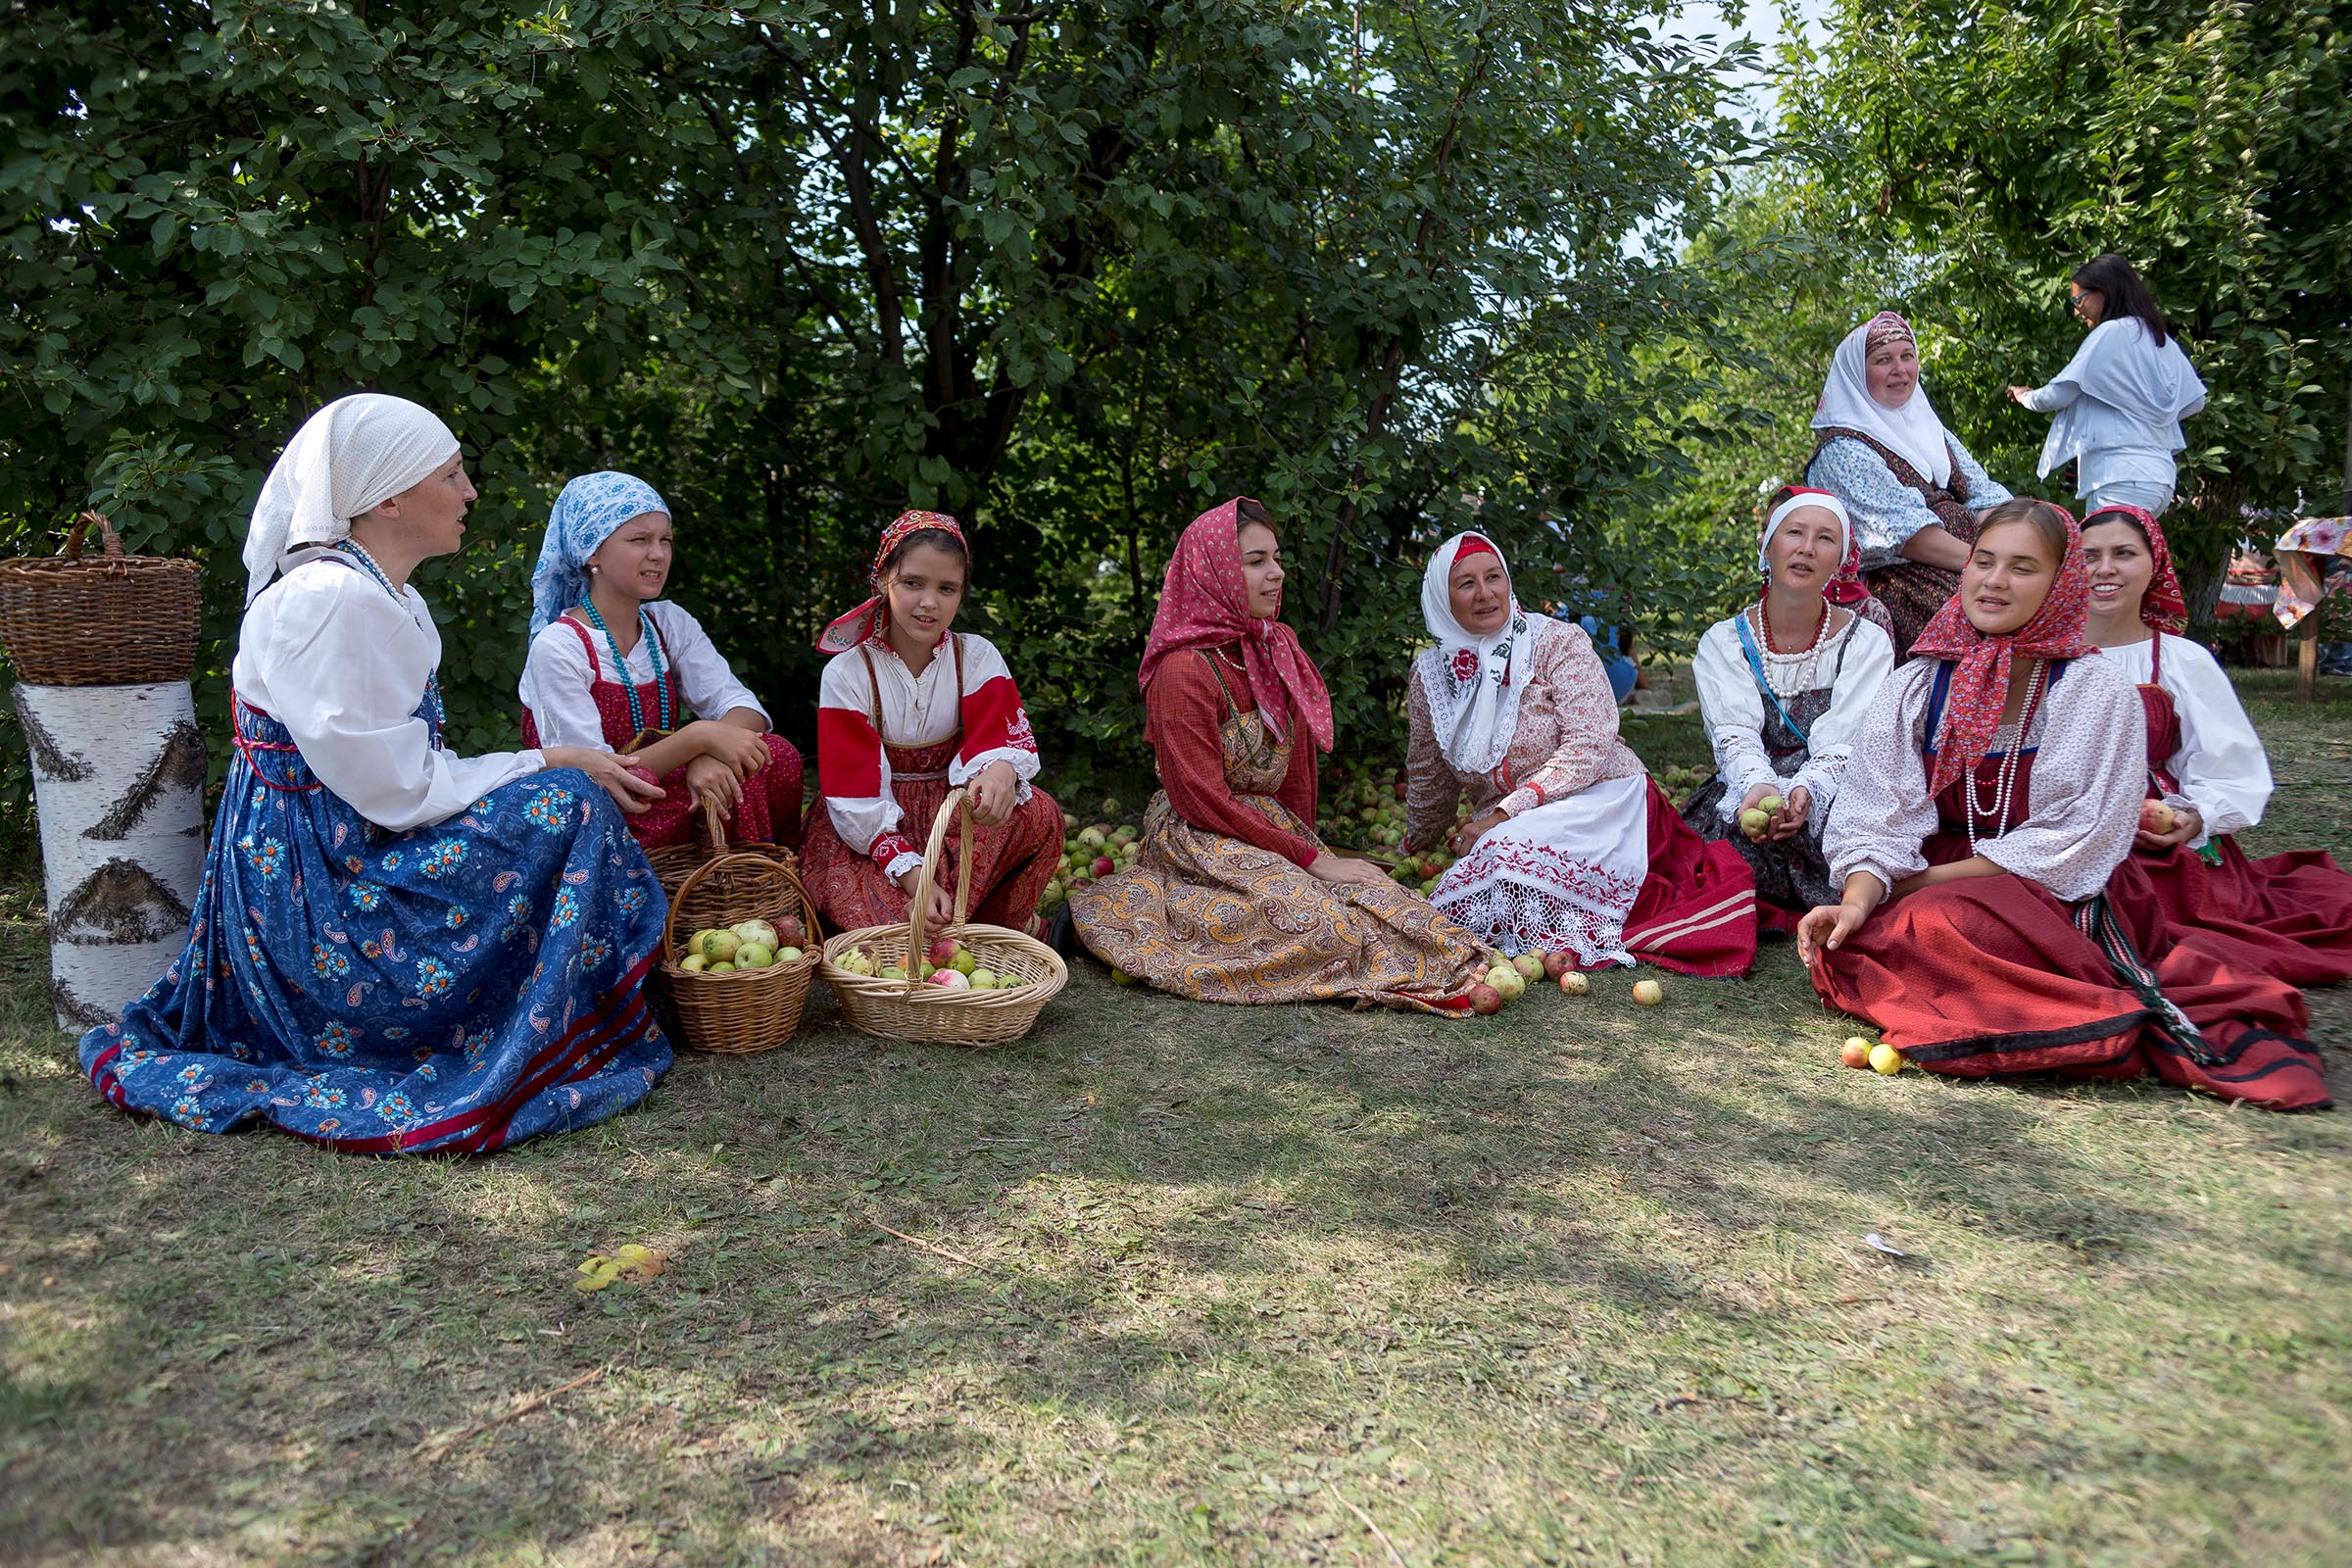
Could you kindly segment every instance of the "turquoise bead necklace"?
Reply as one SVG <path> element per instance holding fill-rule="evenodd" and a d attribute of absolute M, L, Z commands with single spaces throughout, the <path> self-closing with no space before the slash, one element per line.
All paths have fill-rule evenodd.
<path fill-rule="evenodd" d="M 603 635 L 613 660 L 627 700 L 633 731 L 642 735 L 647 728 L 641 700 L 617 641 L 591 600 L 582 602 L 589 623 Z M 640 636 L 648 648 L 653 669 L 653 680 L 658 692 L 660 730 L 665 733 L 671 729 L 673 717 L 661 641 L 655 634 L 648 612 L 641 603 L 638 612 Z"/>

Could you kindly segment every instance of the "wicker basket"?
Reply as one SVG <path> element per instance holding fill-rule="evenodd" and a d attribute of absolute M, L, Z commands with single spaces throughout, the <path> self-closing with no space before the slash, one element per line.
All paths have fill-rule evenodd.
<path fill-rule="evenodd" d="M 779 863 L 797 876 L 798 860 L 792 850 L 759 840 L 728 845 L 724 820 L 714 801 L 706 801 L 692 836 L 684 843 L 662 846 L 645 852 L 665 895 L 674 900 L 690 874 L 722 852 L 760 856 Z M 759 875 L 747 866 L 740 874 Z"/>
<path fill-rule="evenodd" d="M 688 875 L 672 899 L 665 922 L 660 973 L 677 1013 L 680 1041 L 691 1049 L 713 1054 L 746 1054 L 767 1051 L 787 1041 L 798 1028 L 812 976 L 817 972 L 822 935 L 816 910 L 791 865 L 755 851 L 730 851 L 716 856 Z M 800 915 L 807 929 L 802 958 L 792 963 L 717 974 L 684 969 L 678 932 L 732 925 L 756 917 L 773 921 L 789 912 Z"/>
<path fill-rule="evenodd" d="M 1047 1003 L 1067 983 L 1067 966 L 1050 947 L 1022 933 L 991 924 L 968 924 L 973 837 L 968 797 L 962 789 L 951 790 L 935 817 L 906 925 L 865 927 L 837 935 L 824 944 L 822 973 L 839 1000 L 848 1021 L 861 1032 L 889 1039 L 980 1047 L 1004 1044 L 1027 1035 Z M 930 937 L 954 937 L 971 951 L 982 967 L 1022 977 L 1028 984 L 1008 990 L 947 989 L 914 979 Z M 951 814 L 960 823 L 965 852 L 959 858 L 954 922 L 942 932 L 926 933 L 925 924 L 935 870 L 940 864 Z M 843 969 L 838 960 L 854 948 L 863 948 L 881 967 L 903 963 L 909 978 L 892 981 Z"/>
<path fill-rule="evenodd" d="M 199 625 L 198 565 L 186 560 L 126 556 L 111 521 L 98 512 L 83 512 L 74 522 L 59 557 L 0 561 L 0 640 L 21 680 L 35 685 L 79 686 L 142 684 L 183 680 L 192 675 Z M 90 560 L 82 556 L 85 535 L 96 525 L 104 555 Z"/>

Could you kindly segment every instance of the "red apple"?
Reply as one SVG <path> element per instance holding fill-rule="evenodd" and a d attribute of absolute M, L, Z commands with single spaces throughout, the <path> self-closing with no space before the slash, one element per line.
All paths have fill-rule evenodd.
<path fill-rule="evenodd" d="M 1106 856 L 1098 856 L 1092 863 L 1092 873 L 1097 878 L 1108 877 L 1116 868 L 1113 859 Z"/>
<path fill-rule="evenodd" d="M 956 945 L 954 939 L 942 936 L 933 941 L 926 951 L 925 956 L 927 961 L 936 966 L 945 968 L 951 964 L 956 955 Z"/>
<path fill-rule="evenodd" d="M 1562 952 L 1545 953 L 1543 957 L 1544 978 L 1556 982 L 1567 968 L 1569 963 L 1568 954 Z"/>
<path fill-rule="evenodd" d="M 1858 1036 L 1848 1038 L 1843 1042 L 1840 1053 L 1842 1066 L 1851 1069 L 1860 1069 L 1868 1066 L 1871 1043 Z"/>
<path fill-rule="evenodd" d="M 1499 992 L 1491 985 L 1481 983 L 1473 986 L 1470 992 L 1472 1010 L 1479 1015 L 1492 1015 L 1498 1012 L 1504 1004 Z"/>
<path fill-rule="evenodd" d="M 785 914 L 773 922 L 780 943 L 783 947 L 806 948 L 806 928 L 798 915 Z"/>

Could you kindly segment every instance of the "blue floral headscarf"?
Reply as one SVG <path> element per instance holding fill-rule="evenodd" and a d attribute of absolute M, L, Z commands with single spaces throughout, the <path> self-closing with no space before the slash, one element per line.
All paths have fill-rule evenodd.
<path fill-rule="evenodd" d="M 576 476 L 564 487 L 551 511 L 543 545 L 531 581 L 533 602 L 531 632 L 535 635 L 588 596 L 586 562 L 609 536 L 631 518 L 647 513 L 669 514 L 667 503 L 652 486 L 631 474 L 607 470 Z"/>

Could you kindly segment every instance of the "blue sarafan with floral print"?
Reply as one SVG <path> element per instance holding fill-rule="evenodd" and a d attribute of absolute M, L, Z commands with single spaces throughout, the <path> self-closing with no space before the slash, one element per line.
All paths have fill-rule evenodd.
<path fill-rule="evenodd" d="M 403 833 L 385 833 L 318 783 L 275 719 L 239 706 L 239 740 L 185 951 L 118 1024 L 91 1031 L 80 1044 L 84 1068 L 110 1102 L 213 1132 L 259 1120 L 350 1152 L 491 1151 L 538 1134 L 585 1126 L 634 1105 L 671 1063 L 671 1052 L 644 997 L 667 907 L 655 876 L 611 799 L 577 770 L 549 770 L 504 785 L 452 820 Z"/>

